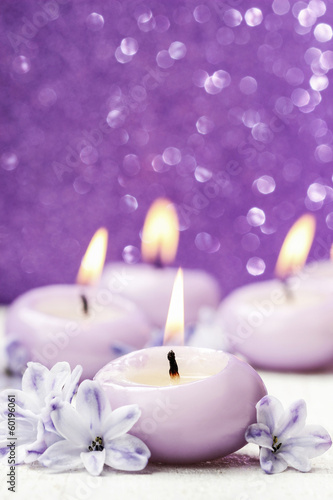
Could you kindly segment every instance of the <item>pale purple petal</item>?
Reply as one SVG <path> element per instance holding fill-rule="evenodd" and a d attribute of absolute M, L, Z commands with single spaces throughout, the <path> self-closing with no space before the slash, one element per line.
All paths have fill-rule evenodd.
<path fill-rule="evenodd" d="M 6 438 L 7 437 L 8 429 L 8 424 L 7 419 L 4 419 L 0 421 L 0 440 L 2 440 Z"/>
<path fill-rule="evenodd" d="M 13 436 L 19 438 L 16 440 L 12 439 L 15 446 L 15 464 L 19 464 L 23 463 L 26 457 L 26 447 L 32 443 L 36 439 L 37 433 L 37 419 L 31 419 L 33 420 L 17 418 L 16 423 L 17 435 Z M 2 462 L 6 462 L 7 458 L 6 459 L 7 455 L 10 450 L 9 446 L 12 440 L 8 439 L 8 427 L 6 431 L 6 428 L 8 425 L 6 421 L 2 421 L 1 424 L 0 453 L 0 457 Z"/>
<path fill-rule="evenodd" d="M 286 469 L 288 465 L 286 461 L 281 457 L 279 453 L 274 453 L 270 450 L 266 448 L 260 448 L 260 463 L 261 467 L 266 473 L 270 474 L 281 473 Z"/>
<path fill-rule="evenodd" d="M 289 437 L 297 434 L 304 428 L 307 414 L 306 404 L 304 400 L 299 400 L 292 403 L 292 404 L 285 413 L 284 417 L 281 420 L 275 430 L 275 434 L 278 438 L 279 442 L 284 442 Z"/>
<path fill-rule="evenodd" d="M 24 463 L 27 454 L 26 449 L 26 445 L 20 445 L 16 444 L 15 451 L 15 464 L 12 465 L 19 465 Z M 0 442 L 0 464 L 7 465 L 8 465 L 8 458 L 7 460 L 8 450 L 9 450 L 7 446 L 8 444 L 8 440 L 5 440 Z"/>
<path fill-rule="evenodd" d="M 16 428 L 15 437 L 17 437 L 18 444 L 30 444 L 35 441 L 37 437 L 38 427 L 39 420 L 35 417 L 33 418 L 16 418 Z"/>
<path fill-rule="evenodd" d="M 302 472 L 308 472 L 311 468 L 311 464 L 309 458 L 304 453 L 303 448 L 298 447 L 294 446 L 286 447 L 282 446 L 280 451 L 279 451 L 278 455 L 285 460 L 288 465 Z"/>
<path fill-rule="evenodd" d="M 283 415 L 284 411 L 283 407 L 279 400 L 273 396 L 266 395 L 258 402 L 256 406 L 257 412 L 257 422 L 266 425 L 269 429 L 271 435 L 273 435 L 275 427 L 279 422 Z"/>
<path fill-rule="evenodd" d="M 141 470 L 146 466 L 150 456 L 150 452 L 146 445 L 139 439 L 131 435 L 129 434 L 116 438 L 109 442 L 103 442 L 106 450 L 106 456 L 105 463 L 115 469 L 129 471 L 134 471 Z"/>
<path fill-rule="evenodd" d="M 56 442 L 64 439 L 54 432 L 50 432 L 46 431 L 43 422 L 39 420 L 37 428 L 37 436 L 35 441 L 33 442 L 30 440 L 26 447 L 27 455 L 25 459 L 25 463 L 31 463 L 38 459 L 41 454 L 45 452 L 46 449 Z"/>
<path fill-rule="evenodd" d="M 249 426 L 245 434 L 245 438 L 249 443 L 253 443 L 266 448 L 272 449 L 272 445 L 273 439 L 267 426 L 259 423 L 260 424 L 253 424 Z"/>
<path fill-rule="evenodd" d="M 8 396 L 15 395 L 15 412 L 16 416 L 20 416 L 24 417 L 29 416 L 40 413 L 41 407 L 38 399 L 35 394 L 31 394 L 25 393 L 20 390 L 7 389 L 0 392 L 0 418 L 4 418 L 7 419 L 8 409 Z"/>
<path fill-rule="evenodd" d="M 51 418 L 58 433 L 66 439 L 79 446 L 88 447 L 91 441 L 91 437 L 87 423 L 83 421 L 81 415 L 67 402 L 63 402 L 61 406 L 51 412 Z"/>
<path fill-rule="evenodd" d="M 332 446 L 332 441 L 330 436 L 326 430 L 321 426 L 313 425 L 309 425 L 304 428 L 302 432 L 296 436 L 288 438 L 283 445 L 283 449 L 289 449 L 295 446 L 299 447 L 303 449 L 303 454 L 308 458 L 313 458 L 318 456 L 322 454 L 328 450 Z"/>
<path fill-rule="evenodd" d="M 1 464 L 6 463 L 7 466 L 7 462 L 6 459 L 8 452 L 8 446 L 7 448 L 8 440 L 6 439 L 1 439 L 0 444 L 0 462 Z"/>
<path fill-rule="evenodd" d="M 59 472 L 72 469 L 76 469 L 83 468 L 83 464 L 80 455 L 83 451 L 82 447 L 76 446 L 72 443 L 68 441 L 63 440 L 54 444 L 50 447 L 39 457 L 39 461 L 43 466 L 48 467 L 54 470 Z"/>
<path fill-rule="evenodd" d="M 48 376 L 49 371 L 46 367 L 39 363 L 35 362 L 29 362 L 28 367 L 24 374 L 22 378 L 22 388 L 23 392 L 31 393 L 35 393 L 42 404 L 47 394 L 45 383 Z"/>
<path fill-rule="evenodd" d="M 69 363 L 65 362 L 57 362 L 50 370 L 47 377 L 46 382 L 46 390 L 48 394 L 52 392 L 57 393 L 61 392 L 66 382 L 71 376 L 71 371 Z"/>
<path fill-rule="evenodd" d="M 76 401 L 76 409 L 83 419 L 89 426 L 91 432 L 95 437 L 101 434 L 101 430 L 103 425 L 103 422 L 107 416 L 110 410 L 110 405 L 103 390 L 98 383 L 90 380 L 84 380 L 81 384 L 78 390 Z"/>
<path fill-rule="evenodd" d="M 26 459 L 27 456 L 26 445 L 20 445 L 16 447 L 16 465 L 19 465 L 24 463 Z"/>
<path fill-rule="evenodd" d="M 79 384 L 79 381 L 83 371 L 82 366 L 78 365 L 73 369 L 73 370 L 70 378 L 67 380 L 65 385 L 63 389 L 64 399 L 66 401 L 71 402 L 74 395 L 77 392 Z"/>
<path fill-rule="evenodd" d="M 46 451 L 47 447 L 45 441 L 41 441 L 37 440 L 36 442 L 31 444 L 31 445 L 26 447 L 26 452 L 25 463 L 32 463 L 37 460 L 38 460 L 41 455 Z"/>
<path fill-rule="evenodd" d="M 82 452 L 80 456 L 85 468 L 91 475 L 96 476 L 100 475 L 102 471 L 104 466 L 106 453 L 105 449 L 102 451 Z"/>
<path fill-rule="evenodd" d="M 109 441 L 128 432 L 138 420 L 141 414 L 141 410 L 139 409 L 138 405 L 128 405 L 119 408 L 113 411 L 106 419 L 104 423 L 104 429 L 103 436 L 105 441 Z"/>

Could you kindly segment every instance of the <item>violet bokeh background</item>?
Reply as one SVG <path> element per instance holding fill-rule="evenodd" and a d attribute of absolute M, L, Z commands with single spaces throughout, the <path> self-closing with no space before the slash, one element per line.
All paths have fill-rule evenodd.
<path fill-rule="evenodd" d="M 333 22 L 333 3 L 326 1 L 290 2 L 286 0 L 262 1 L 189 1 L 185 2 L 56 0 L 37 2 L 2 0 L 0 7 L 1 125 L 0 178 L 0 301 L 6 303 L 30 288 L 50 283 L 73 282 L 83 254 L 95 230 L 104 224 L 111 232 L 107 259 L 137 262 L 140 258 L 140 232 L 147 209 L 156 197 L 167 196 L 177 205 L 182 229 L 176 265 L 204 268 L 218 277 L 225 293 L 246 282 L 271 277 L 282 241 L 293 222 L 307 210 L 316 214 L 318 229 L 310 259 L 328 256 L 333 226 L 332 153 L 332 85 L 329 79 L 333 61 L 331 26 Z"/>

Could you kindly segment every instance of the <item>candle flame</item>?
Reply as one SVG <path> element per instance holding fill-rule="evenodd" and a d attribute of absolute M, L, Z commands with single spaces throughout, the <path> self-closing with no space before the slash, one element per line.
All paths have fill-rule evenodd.
<path fill-rule="evenodd" d="M 102 272 L 104 265 L 107 247 L 108 237 L 108 231 L 104 228 L 99 228 L 94 235 L 81 262 L 81 264 L 76 280 L 78 284 L 87 285 L 87 284 L 92 285 L 98 281 Z"/>
<path fill-rule="evenodd" d="M 280 278 L 283 279 L 292 274 L 303 267 L 307 258 L 313 241 L 316 227 L 316 221 L 314 216 L 310 214 L 305 214 L 296 221 L 289 231 L 284 241 L 278 258 L 275 270 L 276 275 Z"/>
<path fill-rule="evenodd" d="M 177 214 L 174 205 L 167 199 L 160 198 L 153 203 L 148 212 L 144 224 L 142 236 L 142 253 L 144 261 L 160 264 L 167 264 L 173 262 L 177 252 L 179 237 L 179 226 Z"/>
<path fill-rule="evenodd" d="M 166 324 L 163 344 L 166 345 L 170 344 L 179 345 L 184 345 L 184 307 L 183 272 L 181 268 L 179 268 L 174 283 L 168 313 Z"/>

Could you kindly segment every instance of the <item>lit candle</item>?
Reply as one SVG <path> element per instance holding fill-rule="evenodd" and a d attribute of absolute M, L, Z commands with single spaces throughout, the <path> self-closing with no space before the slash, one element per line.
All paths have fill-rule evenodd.
<path fill-rule="evenodd" d="M 231 453 L 245 445 L 245 431 L 250 424 L 256 421 L 255 405 L 266 393 L 266 389 L 261 379 L 252 367 L 230 354 L 210 349 L 181 346 L 179 336 L 183 321 L 182 301 L 174 298 L 181 296 L 182 281 L 180 272 L 176 279 L 166 327 L 166 341 L 174 345 L 154 347 L 134 352 L 113 361 L 100 370 L 94 378 L 103 386 L 113 408 L 135 403 L 139 405 L 142 412 L 140 420 L 131 430 L 131 434 L 141 438 L 151 450 L 151 460 L 166 463 L 191 463 L 218 458 Z"/>
<path fill-rule="evenodd" d="M 169 200 L 158 199 L 152 206 L 147 215 L 142 234 L 142 257 L 147 264 L 136 264 L 114 263 L 107 265 L 102 276 L 102 285 L 128 298 L 137 304 L 145 313 L 154 326 L 162 329 L 165 324 L 171 292 L 177 269 L 170 267 L 164 267 L 173 262 L 177 251 L 179 236 L 177 212 Z M 205 306 L 215 308 L 219 305 L 220 298 L 220 288 L 215 278 L 206 272 L 200 270 L 184 269 L 185 325 L 196 323 L 200 309 Z"/>
<path fill-rule="evenodd" d="M 315 369 L 326 365 L 333 360 L 333 317 L 332 298 L 326 287 L 315 287 L 307 272 L 302 279 L 302 270 L 310 249 L 315 231 L 315 218 L 311 215 L 304 215 L 294 225 L 289 232 L 283 245 L 276 266 L 276 274 L 280 279 L 266 281 L 241 287 L 233 292 L 222 302 L 218 315 L 235 352 L 243 354 L 250 363 L 258 367 L 282 370 L 302 370 Z"/>
<path fill-rule="evenodd" d="M 25 352 L 25 361 L 31 360 L 40 362 L 50 368 L 58 361 L 68 361 L 73 369 L 78 364 L 83 365 L 83 378 L 90 378 L 106 363 L 118 355 L 124 345 L 130 350 L 143 347 L 150 337 L 150 328 L 143 313 L 132 303 L 124 298 L 112 295 L 109 291 L 96 287 L 104 263 L 107 244 L 107 231 L 101 228 L 93 238 L 84 257 L 79 271 L 76 285 L 54 285 L 34 289 L 17 298 L 8 310 L 5 329 L 8 346 L 16 346 Z M 8 352 L 15 360 L 15 349 L 9 348 Z"/>

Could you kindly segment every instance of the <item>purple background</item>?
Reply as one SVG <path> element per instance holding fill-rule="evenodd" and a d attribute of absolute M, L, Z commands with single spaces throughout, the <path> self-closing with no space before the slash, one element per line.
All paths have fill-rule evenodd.
<path fill-rule="evenodd" d="M 225 292 L 247 282 L 271 277 L 282 240 L 293 222 L 306 210 L 315 213 L 319 227 L 310 258 L 327 257 L 333 228 L 332 151 L 332 83 L 327 85 L 333 63 L 332 40 L 321 42 L 316 39 L 314 29 L 319 23 L 333 24 L 333 3 L 312 1 L 307 11 L 298 17 L 309 2 L 265 1 L 204 1 L 170 2 L 52 0 L 48 2 L 2 0 L 0 6 L 1 126 L 0 175 L 0 302 L 8 302 L 29 288 L 50 283 L 73 282 L 83 254 L 95 230 L 104 224 L 110 231 L 108 260 L 139 261 L 140 229 L 149 205 L 157 196 L 168 196 L 178 207 L 182 228 L 176 264 L 207 269 L 218 277 Z M 249 26 L 244 13 L 253 6 L 262 9 L 263 21 L 256 26 Z M 118 48 L 125 37 L 133 37 L 138 43 L 137 53 L 126 63 L 116 59 L 129 59 L 125 42 Z M 220 69 L 230 74 L 218 73 L 203 87 L 204 71 L 211 76 Z M 183 42 L 178 51 L 171 46 L 172 59 L 167 51 L 174 41 Z"/>

